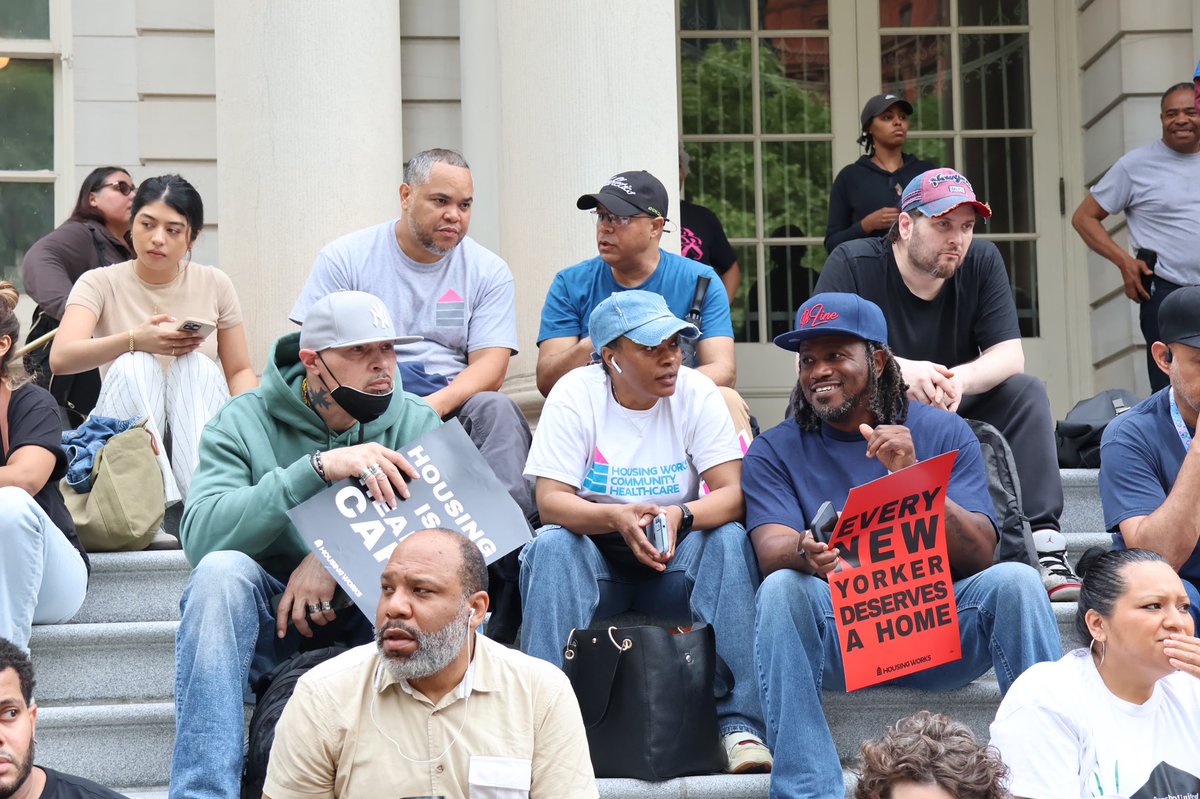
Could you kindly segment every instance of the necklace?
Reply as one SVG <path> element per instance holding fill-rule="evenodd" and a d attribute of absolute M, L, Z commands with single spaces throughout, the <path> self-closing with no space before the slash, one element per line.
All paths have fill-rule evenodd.
<path fill-rule="evenodd" d="M 648 426 L 654 420 L 650 415 L 645 419 L 641 425 L 638 425 L 636 416 L 620 402 L 615 392 L 615 385 L 610 383 L 612 397 L 614 402 L 636 432 L 639 439 L 644 438 L 644 434 Z M 652 410 L 655 406 L 651 406 L 648 410 Z"/>
<path fill-rule="evenodd" d="M 306 376 L 302 381 L 302 397 L 303 401 L 306 406 L 311 408 L 310 398 L 309 400 L 308 381 Z"/>

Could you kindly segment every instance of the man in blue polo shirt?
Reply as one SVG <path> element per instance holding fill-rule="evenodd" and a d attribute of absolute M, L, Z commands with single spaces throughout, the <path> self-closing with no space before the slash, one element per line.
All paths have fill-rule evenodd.
<path fill-rule="evenodd" d="M 1191 448 L 1200 409 L 1200 285 L 1176 289 L 1160 304 L 1158 319 L 1160 339 L 1150 347 L 1157 366 L 1169 377 L 1169 385 L 1114 420 L 1106 428 L 1102 439 L 1099 483 L 1106 527 L 1113 533 L 1113 548 L 1137 547 L 1159 552 L 1180 574 L 1191 599 L 1191 612 L 1200 630 L 1200 472 L 1200 451 Z"/>
<path fill-rule="evenodd" d="M 805 528 L 825 500 L 844 508 L 849 489 L 946 452 L 958 451 L 947 491 L 944 523 L 962 642 L 961 660 L 892 680 L 891 684 L 931 690 L 948 690 L 964 686 L 994 666 L 1002 693 L 1030 665 L 1060 657 L 1061 645 L 1055 619 L 1037 571 L 1019 563 L 992 564 L 997 534 L 979 443 L 965 421 L 953 413 L 908 399 L 899 365 L 887 345 L 887 324 L 878 305 L 852 294 L 822 293 L 811 298 L 797 311 L 796 329 L 774 339 L 777 345 L 798 355 L 799 376 L 789 418 L 754 441 L 744 461 L 742 481 L 750 536 L 765 578 L 757 594 L 755 656 L 770 747 L 775 757 L 770 796 L 842 796 L 842 768 L 821 706 L 821 689 L 844 689 L 844 675 L 827 574 L 838 567 L 839 552 L 815 540 Z"/>
<path fill-rule="evenodd" d="M 595 219 L 598 255 L 559 272 L 549 289 L 541 315 L 536 372 L 537 386 L 544 396 L 567 371 L 590 363 L 594 349 L 588 334 L 588 318 L 597 305 L 614 293 L 637 288 L 662 295 L 676 318 L 685 319 L 697 296 L 698 285 L 706 286 L 700 306 L 700 320 L 696 323 L 701 332 L 693 358 L 685 358 L 685 365 L 698 369 L 717 384 L 734 420 L 735 431 L 748 437 L 749 413 L 745 403 L 733 389 L 736 378 L 735 355 L 729 303 L 720 279 L 711 267 L 662 250 L 659 246 L 669 210 L 666 187 L 647 171 L 629 171 L 613 176 L 595 193 L 580 196 L 576 207 L 591 211 Z"/>

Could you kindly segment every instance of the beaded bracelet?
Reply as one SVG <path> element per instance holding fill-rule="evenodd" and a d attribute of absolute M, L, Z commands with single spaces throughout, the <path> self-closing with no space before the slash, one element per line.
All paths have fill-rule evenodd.
<path fill-rule="evenodd" d="M 319 450 L 310 456 L 310 464 L 321 480 L 325 482 L 327 485 L 331 485 L 330 481 L 327 479 L 322 460 L 321 453 Z"/>
<path fill-rule="evenodd" d="M 131 354 L 135 352 L 135 346 L 134 333 L 133 329 L 130 329 L 128 335 L 129 353 Z"/>

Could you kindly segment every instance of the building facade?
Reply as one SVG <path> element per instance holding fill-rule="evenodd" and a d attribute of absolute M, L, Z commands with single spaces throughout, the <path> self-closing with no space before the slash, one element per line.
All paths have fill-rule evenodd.
<path fill-rule="evenodd" d="M 1116 268 L 1086 250 L 1068 220 L 1089 186 L 1124 152 L 1159 137 L 1158 97 L 1168 85 L 1190 79 L 1200 47 L 1194 26 L 1200 0 L 613 0 L 603 3 L 536 0 L 354 0 L 345 3 L 217 0 L 7 0 L 0 22 L 0 266 L 13 271 L 27 246 L 67 216 L 83 176 L 102 163 L 126 167 L 136 179 L 178 171 L 199 187 L 209 221 L 192 257 L 229 271 L 239 289 L 257 367 L 274 337 L 288 329 L 286 315 L 321 245 L 341 234 L 395 216 L 404 160 L 422 148 L 444 146 L 462 150 L 474 168 L 476 201 L 470 234 L 505 257 L 516 275 L 521 353 L 513 362 L 507 387 L 533 415 L 541 402 L 532 381 L 539 310 L 554 272 L 594 254 L 594 228 L 573 201 L 617 171 L 644 167 L 665 180 L 677 208 L 677 146 L 682 140 L 693 160 L 685 193 L 721 216 L 738 253 L 744 279 L 734 306 L 740 388 L 765 426 L 778 420 L 795 375 L 790 359 L 771 345 L 822 264 L 828 190 L 836 171 L 858 157 L 858 115 L 865 98 L 884 89 L 904 95 L 915 106 L 909 150 L 965 173 L 996 214 L 977 234 L 996 242 L 1006 258 L 1025 340 L 1027 370 L 1047 380 L 1057 416 L 1101 387 L 1148 390 L 1135 307 L 1124 298 Z M 1123 221 L 1106 220 L 1122 242 Z"/>

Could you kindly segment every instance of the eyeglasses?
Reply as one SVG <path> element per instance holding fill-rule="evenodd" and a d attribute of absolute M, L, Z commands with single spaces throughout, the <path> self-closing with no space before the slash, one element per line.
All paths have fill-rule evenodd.
<path fill-rule="evenodd" d="M 115 182 L 110 182 L 99 184 L 96 189 L 96 192 L 106 187 L 113 187 L 124 196 L 128 196 L 137 190 L 137 185 L 124 181 L 119 181 Z"/>
<path fill-rule="evenodd" d="M 623 227 L 629 225 L 633 219 L 642 218 L 648 218 L 644 215 L 618 216 L 605 211 L 601 211 L 596 208 L 589 212 L 592 214 L 597 225 L 602 225 L 618 227 Z"/>

